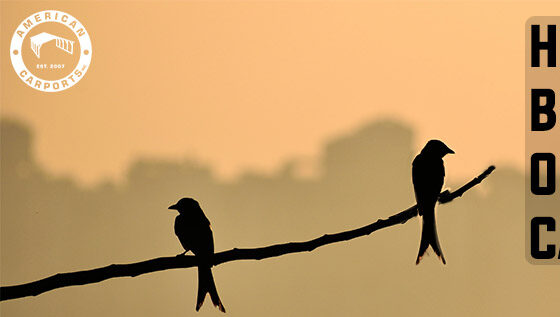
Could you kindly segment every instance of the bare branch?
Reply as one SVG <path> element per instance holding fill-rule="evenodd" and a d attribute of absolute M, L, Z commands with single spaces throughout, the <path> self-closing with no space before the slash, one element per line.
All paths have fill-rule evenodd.
<path fill-rule="evenodd" d="M 195 256 L 176 256 L 174 257 L 162 257 L 140 262 L 127 264 L 112 264 L 105 267 L 89 270 L 57 274 L 34 282 L 18 285 L 0 287 L 0 300 L 2 301 L 30 296 L 35 296 L 59 288 L 76 285 L 82 285 L 100 282 L 107 279 L 119 277 L 133 277 L 143 274 L 172 269 L 195 267 L 197 263 Z M 417 206 L 415 205 L 386 219 L 381 219 L 360 228 L 333 234 L 326 234 L 315 239 L 303 242 L 293 242 L 274 245 L 260 248 L 242 249 L 235 248 L 227 251 L 219 252 L 214 255 L 214 266 L 224 263 L 237 260 L 259 260 L 297 252 L 312 251 L 321 246 L 348 240 L 367 235 L 378 230 L 399 224 L 403 224 L 418 214 Z M 487 170 L 454 192 L 445 191 L 441 193 L 438 201 L 442 204 L 450 202 L 456 198 L 461 197 L 464 193 L 484 180 L 496 167 L 490 166 Z"/>

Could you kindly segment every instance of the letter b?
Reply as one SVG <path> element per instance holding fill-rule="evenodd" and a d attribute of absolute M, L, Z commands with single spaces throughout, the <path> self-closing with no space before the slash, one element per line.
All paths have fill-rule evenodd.
<path fill-rule="evenodd" d="M 556 113 L 554 112 L 555 100 L 555 92 L 551 89 L 531 89 L 531 131 L 545 131 L 549 130 L 553 128 L 556 122 Z M 541 123 L 540 117 L 543 113 L 546 117 L 546 121 Z M 545 97 L 545 101 L 544 105 L 540 105 L 540 98 Z"/>

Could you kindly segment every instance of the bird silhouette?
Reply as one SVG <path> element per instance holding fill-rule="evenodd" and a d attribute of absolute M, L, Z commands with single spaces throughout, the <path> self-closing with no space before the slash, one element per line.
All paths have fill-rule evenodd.
<path fill-rule="evenodd" d="M 435 207 L 444 182 L 445 172 L 443 161 L 443 156 L 456 153 L 439 140 L 430 140 L 412 162 L 412 178 L 419 214 L 422 218 L 422 231 L 420 245 L 416 262 L 418 266 L 429 245 L 445 265 L 446 263 L 438 238 L 435 215 Z"/>
<path fill-rule="evenodd" d="M 175 220 L 174 230 L 181 244 L 185 250 L 180 256 L 190 251 L 197 257 L 198 263 L 198 289 L 196 309 L 198 312 L 203 303 L 208 292 L 214 305 L 221 311 L 225 313 L 225 309 L 219 297 L 213 277 L 211 269 L 214 252 L 214 248 L 213 233 L 208 219 L 205 215 L 198 202 L 191 198 L 182 198 L 175 204 L 167 209 L 177 210 L 179 213 Z"/>

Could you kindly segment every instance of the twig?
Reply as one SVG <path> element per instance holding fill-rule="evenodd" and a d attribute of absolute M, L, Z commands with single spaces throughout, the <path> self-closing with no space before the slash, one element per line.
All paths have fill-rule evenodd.
<path fill-rule="evenodd" d="M 133 277 L 143 274 L 170 269 L 186 268 L 198 266 L 195 256 L 176 256 L 174 257 L 162 257 L 140 262 L 127 264 L 112 264 L 108 266 L 84 271 L 61 273 L 39 280 L 25 284 L 0 287 L 0 300 L 2 301 L 29 296 L 35 296 L 59 288 L 76 285 L 82 285 L 100 282 L 107 279 L 128 276 Z M 405 223 L 410 219 L 418 215 L 417 206 L 415 205 L 386 219 L 381 219 L 360 228 L 333 234 L 326 234 L 318 238 L 303 242 L 293 242 L 273 245 L 265 247 L 248 249 L 240 249 L 236 248 L 214 254 L 214 266 L 224 263 L 237 260 L 259 260 L 297 252 L 312 251 L 320 246 L 353 239 L 362 236 L 368 235 L 375 231 L 395 225 Z M 461 197 L 464 193 L 484 180 L 496 167 L 490 166 L 487 170 L 469 182 L 453 192 L 445 191 L 441 193 L 438 200 L 441 204 L 450 202 L 456 198 Z"/>

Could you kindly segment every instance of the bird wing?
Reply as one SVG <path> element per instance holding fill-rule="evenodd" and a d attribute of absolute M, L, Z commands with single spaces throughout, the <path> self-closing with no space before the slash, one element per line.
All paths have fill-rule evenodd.
<path fill-rule="evenodd" d="M 435 205 L 442 188 L 445 174 L 442 160 L 428 157 L 423 157 L 420 153 L 413 162 L 412 173 L 412 178 L 417 201 L 420 206 L 424 205 L 428 206 Z"/>
<path fill-rule="evenodd" d="M 187 251 L 191 251 L 198 256 L 211 256 L 214 252 L 213 232 L 212 232 L 209 221 L 206 217 L 202 218 L 196 218 L 188 219 L 182 215 L 176 217 L 175 226 L 175 232 L 182 245 Z"/>

